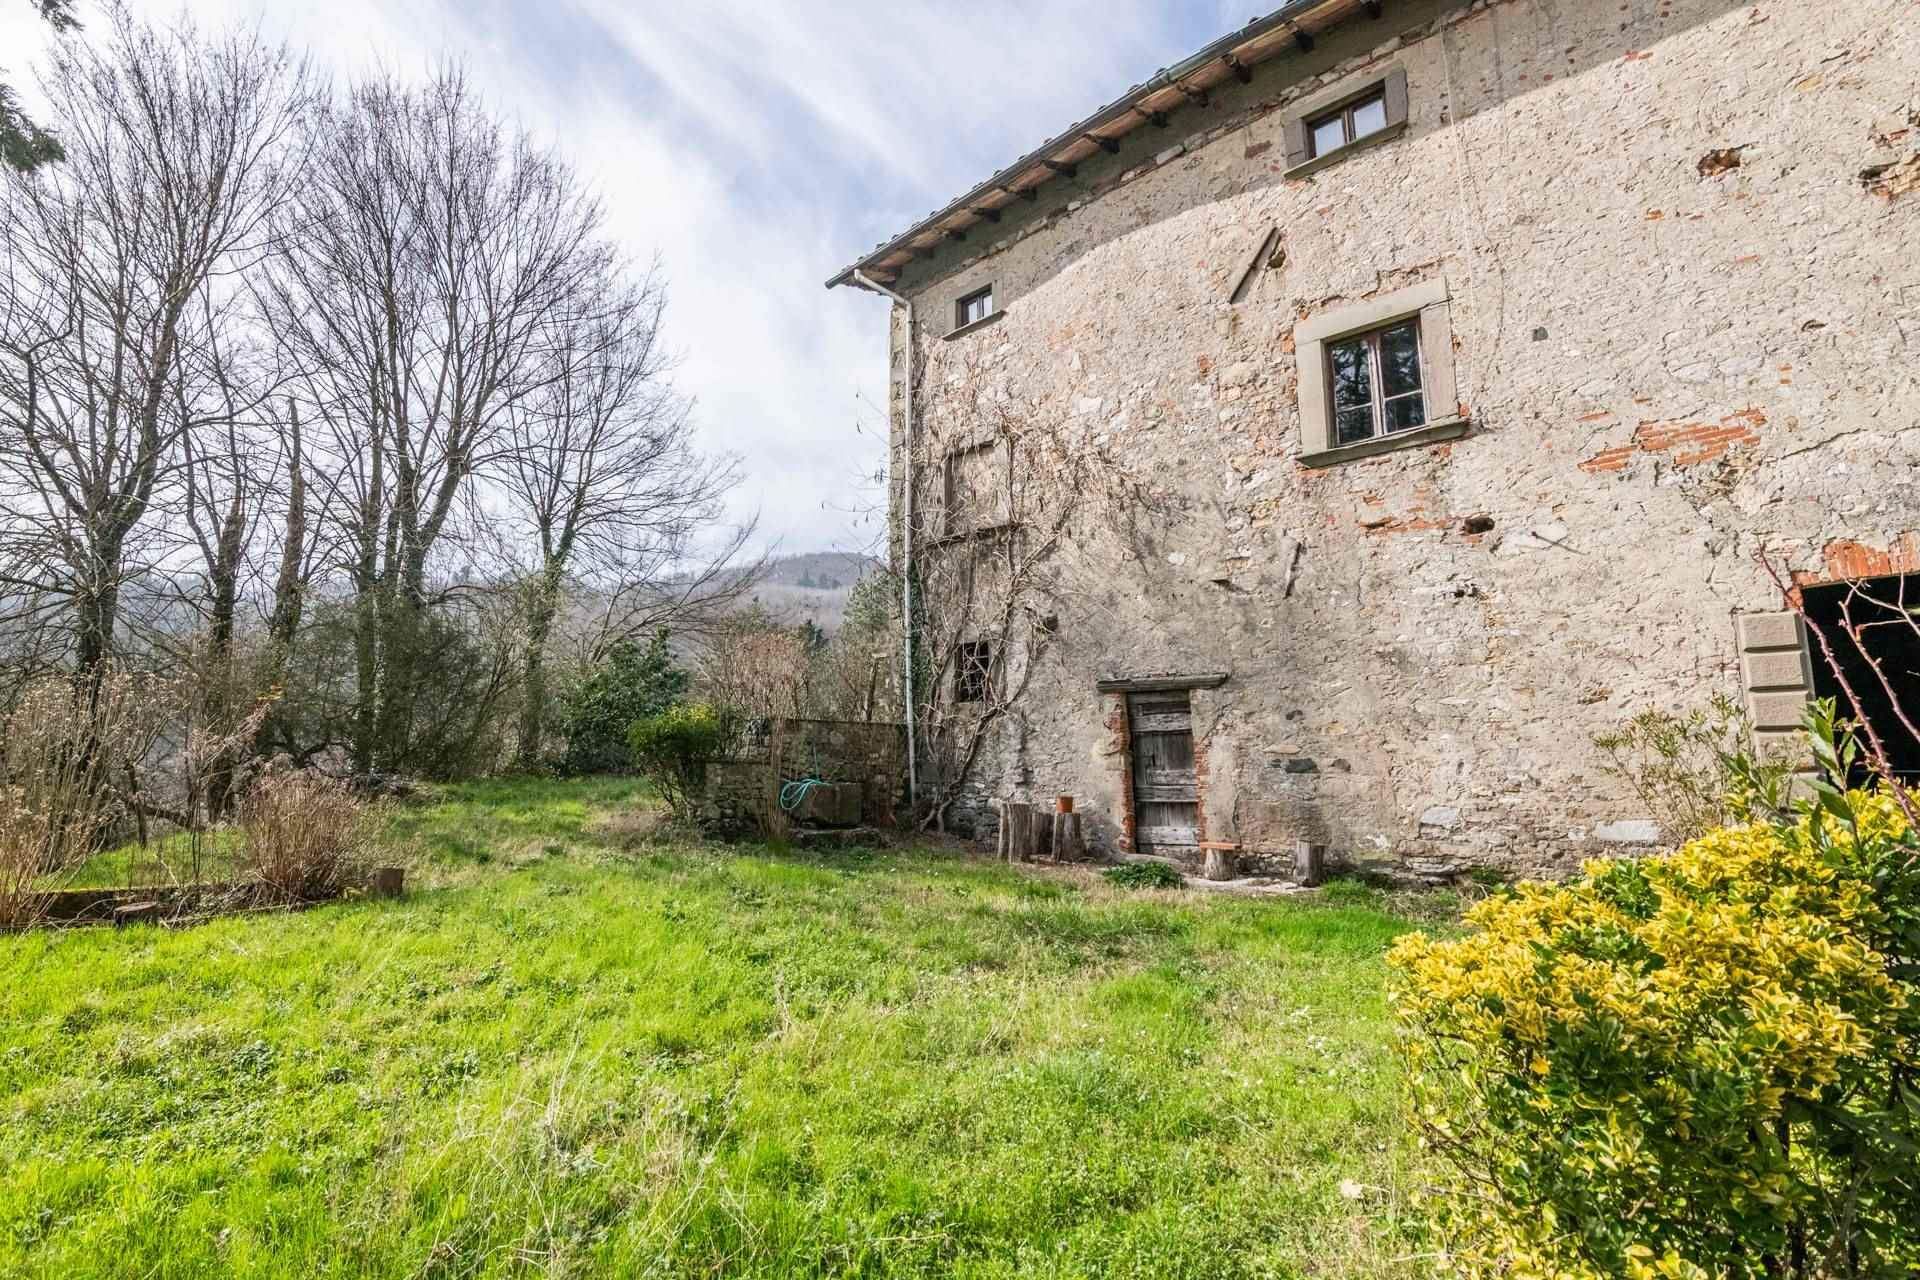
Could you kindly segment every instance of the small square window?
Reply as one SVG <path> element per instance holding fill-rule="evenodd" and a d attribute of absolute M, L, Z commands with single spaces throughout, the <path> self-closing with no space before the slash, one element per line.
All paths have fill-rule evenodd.
<path fill-rule="evenodd" d="M 1378 330 L 1327 344 L 1328 378 L 1333 425 L 1333 445 L 1345 445 L 1420 427 L 1428 421 L 1421 367 L 1420 323 L 1417 317 Z"/>
<path fill-rule="evenodd" d="M 955 701 L 961 703 L 981 702 L 990 700 L 993 657 L 993 647 L 990 641 L 976 641 L 960 644 L 955 667 Z"/>
<path fill-rule="evenodd" d="M 956 329 L 984 320 L 993 313 L 993 290 L 991 284 L 985 288 L 960 298 L 956 305 Z"/>
<path fill-rule="evenodd" d="M 1383 90 L 1308 121 L 1307 126 L 1311 157 L 1319 157 L 1385 129 L 1389 123 L 1386 96 Z"/>

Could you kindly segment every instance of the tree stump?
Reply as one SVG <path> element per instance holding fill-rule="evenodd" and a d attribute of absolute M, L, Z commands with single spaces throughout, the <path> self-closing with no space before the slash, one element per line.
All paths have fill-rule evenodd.
<path fill-rule="evenodd" d="M 402 896 L 404 881 L 404 868 L 387 866 L 373 868 L 369 886 L 373 897 L 383 898 L 397 898 Z"/>
<path fill-rule="evenodd" d="M 1296 844 L 1294 875 L 1297 882 L 1308 887 L 1317 887 L 1325 881 L 1326 846 L 1302 841 Z"/>
<path fill-rule="evenodd" d="M 1217 882 L 1233 880 L 1238 877 L 1237 860 L 1232 850 L 1218 847 L 1204 847 L 1202 874 L 1204 879 Z"/>
<path fill-rule="evenodd" d="M 1051 857 L 1057 862 L 1075 862 L 1084 859 L 1085 847 L 1080 815 L 1069 810 L 1055 813 L 1053 820 Z"/>

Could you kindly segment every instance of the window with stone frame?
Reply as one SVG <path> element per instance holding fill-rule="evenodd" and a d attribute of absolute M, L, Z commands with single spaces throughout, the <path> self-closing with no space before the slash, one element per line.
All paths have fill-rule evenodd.
<path fill-rule="evenodd" d="M 1406 134 L 1410 124 L 1410 97 L 1406 68 L 1395 65 L 1364 72 L 1332 89 L 1295 105 L 1282 124 L 1288 178 L 1302 177 Z"/>
<path fill-rule="evenodd" d="M 1412 447 L 1467 435 L 1471 427 L 1458 400 L 1450 293 L 1445 279 L 1434 279 L 1300 319 L 1294 327 L 1301 439 L 1300 462 L 1315 468 L 1392 449 Z"/>
<path fill-rule="evenodd" d="M 1420 427 L 1427 421 L 1420 346 L 1420 323 L 1418 315 L 1388 326 L 1326 344 L 1327 373 L 1333 419 L 1333 444 L 1340 447 Z"/>
<path fill-rule="evenodd" d="M 987 319 L 993 312 L 993 286 L 988 286 L 957 299 L 955 328 L 960 329 Z"/>
<path fill-rule="evenodd" d="M 961 643 L 958 647 L 955 663 L 954 684 L 954 699 L 956 703 L 990 702 L 992 695 L 992 676 L 994 657 L 994 647 L 990 641 L 981 640 Z"/>

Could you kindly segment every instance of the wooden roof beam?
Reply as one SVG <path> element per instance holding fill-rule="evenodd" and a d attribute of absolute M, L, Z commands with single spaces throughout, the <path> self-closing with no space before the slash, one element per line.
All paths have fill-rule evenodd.
<path fill-rule="evenodd" d="M 1059 162 L 1049 159 L 1041 161 L 1042 165 L 1056 175 L 1071 179 L 1077 177 L 1077 165 Z"/>

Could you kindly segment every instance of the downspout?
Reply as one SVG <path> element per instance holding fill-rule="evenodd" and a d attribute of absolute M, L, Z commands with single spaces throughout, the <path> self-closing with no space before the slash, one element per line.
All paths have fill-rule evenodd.
<path fill-rule="evenodd" d="M 914 306 L 911 300 L 878 283 L 856 268 L 850 277 L 862 286 L 889 298 L 905 310 L 904 377 L 902 565 L 901 586 L 904 664 L 903 669 L 903 697 L 907 735 L 907 760 L 910 809 L 914 810 L 917 822 L 917 743 L 914 680 L 913 606 L 912 589 L 913 541 L 912 537 L 914 458 Z"/>

